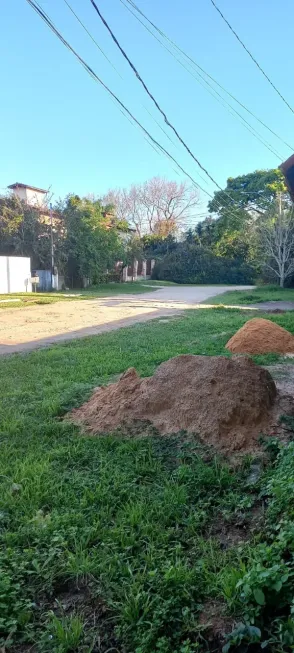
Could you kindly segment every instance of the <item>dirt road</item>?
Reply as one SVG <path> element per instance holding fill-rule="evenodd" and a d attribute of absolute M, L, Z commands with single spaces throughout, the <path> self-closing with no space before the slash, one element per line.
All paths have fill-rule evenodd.
<path fill-rule="evenodd" d="M 45 305 L 35 305 L 30 307 L 18 309 L 0 309 L 0 355 L 27 351 L 64 341 L 96 334 L 158 317 L 172 315 L 189 308 L 196 308 L 202 302 L 213 296 L 225 292 L 231 288 L 227 286 L 168 286 L 146 294 L 124 295 L 113 297 L 57 303 Z M 252 286 L 235 286 L 231 289 L 248 289 Z"/>

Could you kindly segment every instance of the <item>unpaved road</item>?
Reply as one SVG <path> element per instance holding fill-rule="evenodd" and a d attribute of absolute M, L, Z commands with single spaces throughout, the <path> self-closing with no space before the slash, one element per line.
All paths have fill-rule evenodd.
<path fill-rule="evenodd" d="M 146 294 L 122 295 L 96 299 L 61 302 L 45 305 L 34 305 L 30 307 L 15 309 L 0 309 L 0 355 L 28 351 L 41 347 L 68 340 L 97 334 L 154 318 L 172 315 L 189 308 L 196 308 L 200 303 L 216 295 L 231 289 L 249 289 L 253 286 L 167 286 Z"/>

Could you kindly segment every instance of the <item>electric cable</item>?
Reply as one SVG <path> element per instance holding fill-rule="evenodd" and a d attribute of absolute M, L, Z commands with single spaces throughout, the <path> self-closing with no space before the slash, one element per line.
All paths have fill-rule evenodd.
<path fill-rule="evenodd" d="M 163 38 L 171 44 L 173 48 L 177 50 L 180 54 L 186 58 L 192 66 L 196 68 L 198 73 L 202 77 L 198 71 L 200 71 L 205 75 L 225 93 L 266 129 L 293 152 L 294 150 L 294 146 L 292 146 L 280 136 L 243 103 L 222 85 L 181 48 L 164 32 L 143 13 L 141 9 L 137 6 L 133 0 L 119 0 L 125 7 L 164 48 L 182 65 L 184 65 L 175 56 L 156 36 L 134 12 L 125 4 L 126 2 L 146 20 L 160 35 Z M 189 73 L 192 74 L 190 70 L 186 68 Z"/>
<path fill-rule="evenodd" d="M 212 4 L 223 20 L 227 25 L 238 41 L 258 68 L 263 75 L 275 91 L 290 110 L 294 114 L 294 110 L 282 94 L 275 85 L 259 63 L 238 35 L 237 33 L 216 4 L 214 0 L 210 0 Z"/>

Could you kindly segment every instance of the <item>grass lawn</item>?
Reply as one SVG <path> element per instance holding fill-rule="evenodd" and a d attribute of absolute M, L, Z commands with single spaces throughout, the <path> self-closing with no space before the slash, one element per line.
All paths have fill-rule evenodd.
<path fill-rule="evenodd" d="M 132 294 L 152 292 L 162 285 L 174 285 L 162 282 L 150 281 L 143 282 L 113 283 L 103 284 L 87 289 L 71 290 L 63 292 L 39 293 L 22 293 L 0 294 L 0 308 L 19 308 L 34 304 L 47 304 L 64 301 L 80 300 L 111 296 L 121 294 Z"/>
<path fill-rule="evenodd" d="M 209 299 L 204 303 L 214 304 L 231 305 L 235 306 L 252 304 L 271 301 L 294 301 L 294 288 L 288 288 L 282 289 L 274 285 L 269 285 L 267 286 L 261 286 L 251 290 L 243 291 L 233 290 Z"/>
<path fill-rule="evenodd" d="M 34 352 L 1 359 L 0 456 L 0 651 L 16 653 L 189 653 L 222 650 L 219 636 L 207 625 L 213 617 L 213 608 L 219 621 L 230 631 L 235 621 L 252 624 L 235 631 L 228 643 L 231 651 L 256 651 L 261 648 L 248 648 L 250 642 L 270 640 L 263 650 L 279 653 L 294 650 L 294 624 L 292 620 L 294 535 L 293 445 L 286 446 L 275 459 L 279 446 L 273 442 L 271 447 L 272 461 L 262 472 L 260 478 L 250 479 L 251 460 L 247 456 L 237 469 L 196 443 L 190 448 L 180 437 L 128 439 L 109 434 L 106 438 L 81 436 L 78 428 L 60 419 L 70 408 L 81 404 L 98 384 L 107 382 L 132 365 L 143 375 L 152 374 L 159 363 L 179 353 L 223 354 L 226 341 L 249 317 L 244 311 L 217 309 L 188 312 L 163 324 L 160 320 Z M 294 332 L 294 315 L 282 314 L 269 318 Z M 262 362 L 275 361 L 275 355 L 258 359 Z"/>

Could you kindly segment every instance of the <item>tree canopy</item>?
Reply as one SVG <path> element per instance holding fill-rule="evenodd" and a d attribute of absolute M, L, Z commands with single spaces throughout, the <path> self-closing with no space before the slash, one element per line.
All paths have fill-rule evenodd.
<path fill-rule="evenodd" d="M 155 177 L 141 184 L 133 184 L 129 189 L 110 189 L 103 199 L 104 204 L 108 204 L 115 207 L 116 214 L 119 220 L 126 219 L 130 225 L 136 229 L 137 235 L 142 236 L 147 233 L 156 234 L 166 237 L 170 234 L 175 234 L 193 212 L 199 201 L 198 191 L 184 182 L 170 181 L 160 177 Z"/>
<path fill-rule="evenodd" d="M 209 212 L 216 213 L 219 217 L 223 217 L 229 213 L 241 211 L 254 212 L 261 214 L 268 210 L 275 199 L 277 192 L 286 192 L 286 187 L 283 174 L 279 169 L 273 169 L 269 170 L 260 170 L 233 178 L 233 177 L 228 178 L 225 190 L 215 192 L 214 197 L 208 204 Z"/>

